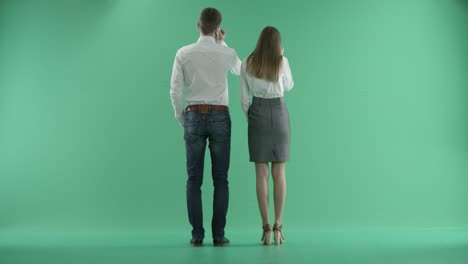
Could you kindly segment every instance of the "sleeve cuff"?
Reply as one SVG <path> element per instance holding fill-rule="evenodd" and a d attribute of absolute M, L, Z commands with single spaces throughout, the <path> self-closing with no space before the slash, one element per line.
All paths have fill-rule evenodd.
<path fill-rule="evenodd" d="M 184 124 L 184 116 L 177 116 L 176 118 L 181 126 L 185 125 Z"/>

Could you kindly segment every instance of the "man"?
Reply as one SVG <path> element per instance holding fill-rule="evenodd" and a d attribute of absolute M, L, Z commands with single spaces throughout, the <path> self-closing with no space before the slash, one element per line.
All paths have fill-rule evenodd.
<path fill-rule="evenodd" d="M 208 139 L 212 165 L 212 174 L 214 189 L 213 201 L 212 234 L 214 246 L 224 246 L 230 242 L 224 235 L 229 196 L 228 183 L 228 173 L 230 157 L 231 121 L 228 109 L 228 92 L 227 75 L 228 71 L 236 75 L 240 74 L 241 62 L 235 51 L 227 46 L 224 41 L 225 33 L 220 27 L 221 21 L 221 13 L 215 8 L 205 8 L 201 13 L 197 26 L 200 31 L 200 37 L 197 42 L 179 49 L 176 55 L 172 73 L 170 94 L 176 118 L 184 128 L 184 135 L 186 150 L 186 162 L 188 178 L 186 188 L 188 216 L 192 229 L 191 245 L 200 247 L 203 243 L 204 235 L 201 189 L 203 180 L 204 160 L 206 145 Z M 182 98 L 184 98 L 188 105 L 184 110 Z"/>

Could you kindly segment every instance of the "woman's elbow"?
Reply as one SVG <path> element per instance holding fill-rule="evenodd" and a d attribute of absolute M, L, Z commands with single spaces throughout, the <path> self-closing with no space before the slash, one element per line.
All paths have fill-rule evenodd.
<path fill-rule="evenodd" d="M 285 83 L 284 87 L 286 91 L 290 91 L 289 90 L 293 89 L 294 85 L 294 83 L 291 79 L 291 81 Z"/>

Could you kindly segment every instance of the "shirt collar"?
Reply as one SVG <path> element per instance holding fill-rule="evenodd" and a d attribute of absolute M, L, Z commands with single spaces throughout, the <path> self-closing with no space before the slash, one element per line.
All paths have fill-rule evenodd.
<path fill-rule="evenodd" d="M 215 40 L 215 38 L 211 36 L 200 36 L 198 40 L 198 42 L 207 42 L 216 43 Z"/>

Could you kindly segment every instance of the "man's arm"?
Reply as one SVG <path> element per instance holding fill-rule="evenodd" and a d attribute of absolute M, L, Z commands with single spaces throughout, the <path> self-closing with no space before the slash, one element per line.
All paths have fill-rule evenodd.
<path fill-rule="evenodd" d="M 242 63 L 234 49 L 231 49 L 232 53 L 233 53 L 230 61 L 228 66 L 231 73 L 238 76 L 240 75 L 241 67 Z M 226 35 L 226 32 L 222 29 L 220 29 L 218 34 L 216 36 L 216 42 L 219 44 L 228 48 L 228 46 L 225 42 L 224 40 Z"/>
<path fill-rule="evenodd" d="M 242 63 L 234 49 L 232 49 L 233 53 L 231 61 L 229 65 L 229 70 L 230 70 L 232 74 L 239 76 L 240 75 L 241 67 Z"/>
<path fill-rule="evenodd" d="M 248 121 L 248 110 L 250 106 L 250 98 L 249 89 L 246 77 L 246 69 L 245 65 L 241 65 L 240 82 L 240 91 L 241 105 L 245 115 Z"/>
<path fill-rule="evenodd" d="M 182 97 L 183 84 L 184 78 L 183 71 L 179 56 L 181 55 L 177 52 L 174 62 L 171 80 L 170 97 L 171 97 L 172 105 L 174 109 L 175 117 L 183 127 L 184 117 L 184 111 Z"/>

